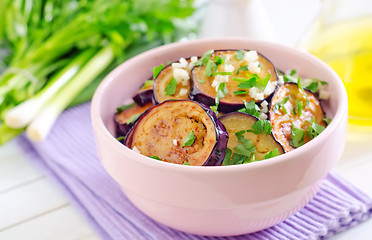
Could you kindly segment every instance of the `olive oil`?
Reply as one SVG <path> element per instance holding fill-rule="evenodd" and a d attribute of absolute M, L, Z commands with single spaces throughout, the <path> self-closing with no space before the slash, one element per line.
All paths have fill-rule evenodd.
<path fill-rule="evenodd" d="M 349 106 L 349 122 L 354 124 L 363 125 L 372 125 L 372 17 L 368 17 L 336 23 L 326 28 L 322 29 L 315 34 L 308 43 L 307 50 L 327 63 L 334 69 L 343 81 L 347 90 Z"/>

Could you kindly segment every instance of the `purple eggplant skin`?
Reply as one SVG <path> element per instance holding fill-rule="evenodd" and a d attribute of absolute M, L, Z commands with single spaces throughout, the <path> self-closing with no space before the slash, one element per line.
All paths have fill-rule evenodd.
<path fill-rule="evenodd" d="M 144 112 L 134 124 L 134 126 L 130 129 L 124 142 L 124 145 L 128 147 L 128 148 L 132 148 L 133 136 L 135 130 L 136 130 L 137 126 L 146 115 L 151 113 L 152 108 L 160 107 L 163 105 L 171 103 L 177 104 L 177 103 L 182 101 L 194 103 L 198 105 L 203 109 L 209 118 L 212 122 L 214 127 L 216 139 L 209 156 L 204 162 L 201 166 L 218 166 L 222 165 L 223 160 L 225 156 L 226 147 L 228 142 L 229 137 L 227 132 L 224 126 L 218 119 L 215 113 L 207 106 L 201 103 L 189 100 L 167 100 L 152 107 Z"/>
<path fill-rule="evenodd" d="M 139 105 L 142 106 L 146 105 L 148 103 L 152 102 L 153 98 L 153 89 L 146 89 L 141 91 L 141 90 L 137 92 L 133 98 L 133 101 Z"/>

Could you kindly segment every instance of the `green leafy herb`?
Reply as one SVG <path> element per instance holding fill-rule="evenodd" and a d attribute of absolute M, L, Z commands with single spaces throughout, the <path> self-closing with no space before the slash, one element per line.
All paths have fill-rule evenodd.
<path fill-rule="evenodd" d="M 183 164 L 184 165 L 192 166 L 188 163 L 188 161 L 185 160 Z"/>
<path fill-rule="evenodd" d="M 296 115 L 301 116 L 302 114 L 303 106 L 303 102 L 297 99 L 296 98 L 295 104 L 295 108 L 293 109 L 293 113 Z"/>
<path fill-rule="evenodd" d="M 150 156 L 150 158 L 158 160 L 162 160 L 157 156 Z"/>
<path fill-rule="evenodd" d="M 297 73 L 298 72 L 294 69 L 292 69 L 289 74 L 291 76 L 295 76 Z"/>
<path fill-rule="evenodd" d="M 262 133 L 266 133 L 266 135 L 272 134 L 271 133 L 272 127 L 269 121 L 267 120 L 258 120 L 252 125 L 252 129 L 251 130 L 247 130 L 247 132 L 251 132 L 257 135 Z"/>
<path fill-rule="evenodd" d="M 121 141 L 125 140 L 126 137 L 124 136 L 120 136 L 116 138 L 117 140 L 121 142 Z"/>
<path fill-rule="evenodd" d="M 279 152 L 277 148 L 275 148 L 275 149 L 271 151 L 264 156 L 264 159 L 268 159 L 279 155 Z"/>
<path fill-rule="evenodd" d="M 236 53 L 235 57 L 239 60 L 243 60 L 244 59 L 244 55 L 245 55 L 244 51 L 240 50 L 238 50 L 237 52 L 236 50 Z"/>
<path fill-rule="evenodd" d="M 161 71 L 162 70 L 164 69 L 164 66 L 165 65 L 161 64 L 158 66 L 153 68 L 153 80 L 156 78 Z"/>
<path fill-rule="evenodd" d="M 235 152 L 232 157 L 230 164 L 231 165 L 241 164 L 250 159 L 249 157 L 239 154 Z M 239 144 L 238 146 L 240 146 Z"/>
<path fill-rule="evenodd" d="M 310 84 L 305 87 L 307 89 L 314 93 L 316 93 L 318 91 L 319 87 L 319 82 L 317 81 L 312 81 Z"/>
<path fill-rule="evenodd" d="M 247 159 L 243 161 L 243 165 L 244 164 L 250 163 L 256 161 L 256 158 L 254 152 L 249 159 L 247 157 Z"/>
<path fill-rule="evenodd" d="M 248 92 L 244 90 L 240 90 L 232 92 L 235 94 L 233 95 L 241 95 L 248 94 Z"/>
<path fill-rule="evenodd" d="M 218 109 L 217 111 L 218 107 L 219 106 L 213 105 L 215 106 L 210 106 L 210 108 L 217 116 L 218 113 Z"/>
<path fill-rule="evenodd" d="M 214 58 L 214 62 L 216 65 L 217 66 L 222 65 L 220 64 L 224 64 L 224 58 L 223 58 L 219 56 L 215 56 Z"/>
<path fill-rule="evenodd" d="M 209 60 L 208 59 L 205 69 L 205 74 L 208 78 L 209 77 L 213 76 L 213 74 L 216 70 L 217 72 L 217 67 L 215 63 L 213 61 Z"/>
<path fill-rule="evenodd" d="M 309 104 L 309 100 L 307 95 L 303 87 L 302 86 L 301 81 L 300 83 L 300 79 L 298 76 L 297 83 L 297 84 L 301 93 L 303 94 L 304 97 L 305 95 L 306 101 L 305 107 L 306 106 Z"/>
<path fill-rule="evenodd" d="M 221 75 L 232 75 L 232 72 L 214 72 L 213 71 L 212 76 Z"/>
<path fill-rule="evenodd" d="M 215 101 L 216 106 L 218 107 L 219 103 L 219 99 L 223 98 L 224 97 L 228 94 L 228 91 L 226 86 L 226 82 L 223 82 L 219 84 L 216 96 Z"/>
<path fill-rule="evenodd" d="M 279 109 L 282 109 L 285 115 L 286 113 L 287 115 L 287 111 L 285 107 L 283 106 L 288 102 L 289 98 L 290 97 L 287 97 L 283 99 L 275 104 L 273 108 L 274 112 L 279 111 Z"/>
<path fill-rule="evenodd" d="M 256 74 L 255 73 L 256 81 L 257 82 L 255 87 L 259 88 L 260 90 L 264 91 L 270 79 L 271 75 L 271 74 L 266 75 L 266 77 L 265 78 L 261 78 Z"/>
<path fill-rule="evenodd" d="M 185 139 L 182 145 L 182 147 L 189 146 L 190 146 L 195 142 L 196 138 L 193 131 L 191 131 Z"/>
<path fill-rule="evenodd" d="M 238 86 L 238 88 L 247 89 L 249 89 L 255 86 L 256 86 L 256 78 L 253 77 L 248 79 L 249 78 L 244 78 L 234 77 L 233 80 L 240 82 Z"/>
<path fill-rule="evenodd" d="M 254 144 L 249 140 L 244 137 L 245 130 L 243 130 L 236 133 L 235 134 L 238 139 L 239 142 L 243 144 L 241 144 L 237 145 L 234 149 L 236 154 L 242 155 L 247 157 L 250 158 L 252 154 L 256 151 L 256 148 Z"/>
<path fill-rule="evenodd" d="M 242 112 L 252 115 L 256 117 L 259 117 L 260 113 L 259 114 L 260 108 L 256 105 L 254 100 L 249 101 L 251 102 L 245 102 L 247 101 L 243 100 L 245 108 L 239 109 L 238 112 Z"/>
<path fill-rule="evenodd" d="M 306 132 L 306 135 L 310 137 L 312 139 L 316 137 L 323 131 L 324 131 L 325 127 L 316 123 L 314 119 L 312 119 L 311 124 L 308 128 Z"/>
<path fill-rule="evenodd" d="M 228 148 L 226 148 L 225 155 L 223 162 L 224 167 L 225 166 L 230 165 L 231 156 L 232 154 L 232 150 Z"/>
<path fill-rule="evenodd" d="M 136 114 L 132 116 L 127 122 L 127 124 L 131 124 L 135 122 L 138 118 L 140 115 L 141 114 Z"/>
<path fill-rule="evenodd" d="M 332 119 L 327 117 L 324 117 L 323 120 L 324 121 L 326 122 L 327 126 L 331 123 Z"/>
<path fill-rule="evenodd" d="M 175 94 L 176 90 L 177 82 L 175 78 L 172 78 L 171 80 L 165 88 L 164 90 L 166 94 L 165 95 L 167 96 Z"/>
<path fill-rule="evenodd" d="M 142 85 L 142 89 L 145 89 L 150 87 L 153 86 L 154 82 L 154 80 L 146 80 L 143 86 Z"/>
<path fill-rule="evenodd" d="M 206 82 L 202 79 L 201 79 L 196 80 L 200 83 L 204 83 Z"/>
<path fill-rule="evenodd" d="M 292 128 L 290 141 L 290 145 L 297 148 L 298 147 L 302 146 L 304 144 L 304 140 L 305 132 L 303 129 L 297 128 L 292 124 Z"/>
<path fill-rule="evenodd" d="M 131 108 L 135 106 L 136 104 L 134 101 L 133 103 L 127 104 L 128 105 L 124 104 L 122 105 L 116 109 L 116 112 L 117 114 L 124 110 L 130 109 Z"/>
<path fill-rule="evenodd" d="M 238 75 L 240 71 L 248 71 L 248 65 L 244 65 L 242 66 L 236 70 L 236 75 Z"/>
<path fill-rule="evenodd" d="M 196 66 L 203 66 L 207 65 L 207 64 L 210 60 L 211 55 L 215 52 L 214 51 L 212 48 L 211 50 L 209 50 L 203 54 L 203 56 L 193 65 Z"/>

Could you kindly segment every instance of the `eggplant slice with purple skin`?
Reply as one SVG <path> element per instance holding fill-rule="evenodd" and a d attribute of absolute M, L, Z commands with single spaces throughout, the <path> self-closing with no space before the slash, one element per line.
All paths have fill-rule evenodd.
<path fill-rule="evenodd" d="M 152 80 L 147 80 L 144 84 L 136 93 L 133 97 L 133 101 L 138 104 L 138 105 L 143 106 L 151 102 L 152 102 L 153 96 L 153 87 L 154 81 Z"/>
<path fill-rule="evenodd" d="M 269 122 L 265 120 L 261 120 L 249 114 L 237 112 L 232 112 L 218 118 L 225 127 L 229 135 L 229 140 L 227 145 L 226 158 L 223 163 L 226 165 L 232 165 L 251 162 L 279 155 L 284 153 L 284 150 L 280 143 L 276 141 L 271 132 L 271 126 L 264 130 L 264 126 L 260 126 L 262 131 L 257 131 L 257 128 L 251 126 L 259 125 L 256 123 L 262 123 L 269 124 Z"/>
<path fill-rule="evenodd" d="M 224 127 L 217 118 L 214 112 L 209 108 L 199 103 L 188 100 L 169 100 L 151 108 L 141 116 L 129 132 L 125 141 L 125 145 L 130 148 L 139 151 L 142 155 L 160 159 L 167 162 L 179 164 L 183 164 L 186 162 L 191 165 L 198 166 L 208 166 L 221 165 L 225 155 L 225 151 L 228 140 L 228 135 Z"/>
<path fill-rule="evenodd" d="M 153 105 L 151 102 L 141 106 L 133 102 L 133 103 L 127 105 L 123 105 L 117 109 L 117 112 L 114 117 L 116 126 L 116 136 L 119 137 L 125 137 L 135 121 L 137 120 L 139 116 Z"/>
<path fill-rule="evenodd" d="M 167 100 L 171 100 L 190 99 L 188 97 L 191 87 L 190 72 L 193 66 L 191 58 L 181 58 L 178 62 L 174 62 L 164 67 L 159 73 L 156 77 L 154 81 L 154 93 L 153 100 L 155 104 L 161 103 Z"/>
<path fill-rule="evenodd" d="M 253 100 L 258 103 L 265 99 L 269 100 L 278 85 L 278 77 L 277 72 L 273 64 L 261 54 L 255 51 L 243 50 L 220 50 L 212 52 L 209 57 L 205 53 L 202 58 L 192 70 L 191 75 L 193 83 L 193 88 L 190 93 L 190 99 L 203 103 L 209 106 L 215 105 L 215 99 L 217 95 L 217 90 L 220 83 L 225 82 L 228 91 L 227 95 L 220 99 L 218 110 L 226 113 L 235 111 L 244 107 L 243 100 L 247 102 Z"/>
<path fill-rule="evenodd" d="M 326 123 L 324 120 L 325 115 L 320 103 L 315 94 L 303 88 L 295 83 L 286 83 L 278 87 L 272 98 L 270 109 L 270 121 L 273 128 L 272 131 L 275 138 L 283 147 L 286 152 L 292 151 L 299 146 L 296 145 L 303 145 L 311 140 L 313 134 L 309 134 L 310 128 L 315 125 L 316 128 L 326 128 Z M 298 144 L 294 143 L 294 138 L 297 133 L 298 140 L 296 140 Z"/>

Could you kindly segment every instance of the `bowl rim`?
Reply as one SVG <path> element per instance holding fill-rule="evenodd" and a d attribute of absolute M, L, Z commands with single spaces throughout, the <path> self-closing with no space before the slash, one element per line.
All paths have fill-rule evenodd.
<path fill-rule="evenodd" d="M 135 154 L 136 160 L 140 163 L 149 167 L 166 169 L 171 171 L 201 173 L 220 173 L 224 174 L 243 171 L 249 171 L 260 168 L 270 167 L 285 162 L 289 159 L 297 159 L 304 152 L 309 152 L 313 147 L 321 142 L 325 142 L 326 138 L 334 132 L 338 126 L 342 125 L 345 118 L 347 118 L 347 112 L 348 106 L 346 90 L 341 79 L 332 68 L 318 58 L 308 53 L 292 47 L 277 43 L 241 37 L 226 37 L 222 38 L 207 38 L 171 43 L 154 48 L 139 54 L 129 59 L 122 63 L 109 73 L 102 81 L 95 92 L 91 104 L 91 117 L 93 124 L 94 131 L 101 131 L 106 140 L 110 144 L 120 153 L 124 155 Z M 106 88 L 119 74 L 124 65 L 130 64 L 145 56 L 158 53 L 168 48 L 176 50 L 177 48 L 187 46 L 191 47 L 196 44 L 218 43 L 227 42 L 253 44 L 257 44 L 272 48 L 282 48 L 286 51 L 292 52 L 296 57 L 307 58 L 315 64 L 323 68 L 336 80 L 334 85 L 338 96 L 339 96 L 338 103 L 334 116 L 331 122 L 321 134 L 316 137 L 317 141 L 310 141 L 299 148 L 287 153 L 272 158 L 268 161 L 259 161 L 248 164 L 244 164 L 224 166 L 189 166 L 170 163 L 153 159 L 133 151 L 118 141 L 108 130 L 103 121 L 99 107 L 101 100 Z"/>

